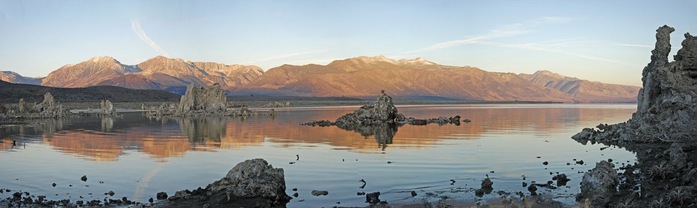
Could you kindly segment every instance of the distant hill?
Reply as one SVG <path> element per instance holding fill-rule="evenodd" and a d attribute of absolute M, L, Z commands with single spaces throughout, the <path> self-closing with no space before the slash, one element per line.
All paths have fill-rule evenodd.
<path fill-rule="evenodd" d="M 112 86 L 98 86 L 83 88 L 63 88 L 47 87 L 34 85 L 9 83 L 4 81 L 0 81 L 0 103 L 17 103 L 20 98 L 24 98 L 26 102 L 42 102 L 44 93 L 50 92 L 58 102 L 96 102 L 107 99 L 113 102 L 153 102 L 178 101 L 181 96 L 158 90 L 138 90 Z"/>
<path fill-rule="evenodd" d="M 102 57 L 95 57 L 81 63 L 66 65 L 52 72 L 42 81 L 40 85 L 58 87 L 82 87 L 102 85 L 121 86 L 136 89 L 159 89 L 177 93 L 190 84 L 201 85 L 211 85 L 218 82 L 224 90 L 231 90 L 241 87 L 264 72 L 258 66 L 231 65 L 209 62 L 193 62 L 181 59 L 174 59 L 158 56 L 136 65 L 124 65 L 112 57 L 104 56 Z"/>
<path fill-rule="evenodd" d="M 0 81 L 3 81 L 12 83 L 25 84 L 40 85 L 42 81 L 42 78 L 37 78 L 25 77 L 17 73 L 10 71 L 0 71 Z"/>
<path fill-rule="evenodd" d="M 549 89 L 554 89 L 563 92 L 574 100 L 580 102 L 636 102 L 636 97 L 640 88 L 638 87 L 603 83 L 599 82 L 594 82 L 586 80 L 582 80 L 574 77 L 567 77 L 559 74 L 544 70 L 538 71 L 533 74 L 519 74 L 536 85 Z"/>
<path fill-rule="evenodd" d="M 516 101 L 601 102 L 635 102 L 639 87 L 606 84 L 576 79 L 555 74 L 559 77 L 542 76 L 546 73 L 536 73 L 536 76 L 507 73 L 489 72 L 473 67 L 459 67 L 440 65 L 423 59 L 401 60 L 394 60 L 381 56 L 375 57 L 359 57 L 334 61 L 327 65 L 307 65 L 301 66 L 285 65 L 271 69 L 243 88 L 232 93 L 271 95 L 318 96 L 337 97 L 341 96 L 354 97 L 370 97 L 384 89 L 394 97 L 425 99 L 448 99 L 494 101 Z M 569 88 L 544 86 L 547 81 L 561 82 L 566 80 Z"/>
<path fill-rule="evenodd" d="M 420 58 L 405 60 L 395 60 L 380 56 L 369 57 L 364 56 L 334 61 L 326 65 L 311 64 L 302 66 L 284 65 L 272 68 L 265 72 L 256 66 L 232 65 L 209 62 L 195 62 L 158 56 L 136 65 L 125 65 L 110 57 L 96 57 L 80 63 L 66 65 L 52 72 L 41 81 L 42 85 L 60 87 L 119 86 L 134 89 L 158 89 L 182 95 L 188 85 L 210 85 L 217 83 L 232 96 L 240 95 L 308 97 L 343 97 L 372 98 L 383 89 L 393 97 L 407 100 L 463 101 L 541 101 L 564 102 L 635 102 L 640 87 L 593 82 L 565 76 L 547 71 L 539 71 L 533 74 L 522 74 L 490 72 L 474 67 L 466 66 L 459 67 L 442 65 Z"/>

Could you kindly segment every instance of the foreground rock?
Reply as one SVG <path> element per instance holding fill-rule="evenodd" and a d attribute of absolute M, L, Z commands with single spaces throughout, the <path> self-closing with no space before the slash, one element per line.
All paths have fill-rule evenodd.
<path fill-rule="evenodd" d="M 581 193 L 578 198 L 589 198 L 593 206 L 601 207 L 610 202 L 611 198 L 616 192 L 616 188 L 619 183 L 618 175 L 612 164 L 606 161 L 602 161 L 597 163 L 595 168 L 584 174 L 581 184 Z"/>
<path fill-rule="evenodd" d="M 285 207 L 285 204 L 292 198 L 285 193 L 286 188 L 283 169 L 279 168 L 274 168 L 263 159 L 251 159 L 238 164 L 232 169 L 228 173 L 224 178 L 208 185 L 205 189 L 199 188 L 192 191 L 186 190 L 177 192 L 166 201 L 158 204 L 154 207 Z"/>
<path fill-rule="evenodd" d="M 642 73 L 643 89 L 639 92 L 637 110 L 627 122 L 609 125 L 601 124 L 594 128 L 587 128 L 572 137 L 574 139 L 584 144 L 588 142 L 598 142 L 608 145 L 616 145 L 637 153 L 638 165 L 619 167 L 626 170 L 619 178 L 619 183 L 602 180 L 599 186 L 606 189 L 619 187 L 621 192 L 613 196 L 606 191 L 594 192 L 589 189 L 581 193 L 579 200 L 587 200 L 595 206 L 656 207 L 697 207 L 697 179 L 697 167 L 693 161 L 697 161 L 697 103 L 697 37 L 685 33 L 681 48 L 674 57 L 674 62 L 669 62 L 668 55 L 671 49 L 670 34 L 675 29 L 663 25 L 657 31 L 655 48 L 652 52 L 651 61 L 644 69 Z M 595 180 L 586 180 L 585 176 L 581 187 L 596 187 Z M 606 177 L 615 178 L 617 174 L 607 170 Z M 608 167 L 597 167 L 593 171 L 601 171 Z M 630 170 L 639 169 L 638 177 Z"/>

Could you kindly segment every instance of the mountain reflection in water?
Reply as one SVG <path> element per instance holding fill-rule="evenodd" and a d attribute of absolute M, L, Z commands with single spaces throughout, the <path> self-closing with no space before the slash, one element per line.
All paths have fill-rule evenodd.
<path fill-rule="evenodd" d="M 597 120 L 603 119 L 607 120 L 618 109 L 590 108 L 537 108 L 533 107 L 523 110 L 516 108 L 494 108 L 476 105 L 467 107 L 455 106 L 402 106 L 400 111 L 416 117 L 434 116 L 430 109 L 437 109 L 441 115 L 460 115 L 473 121 L 460 126 L 450 125 L 440 126 L 433 124 L 426 126 L 376 126 L 353 130 L 345 130 L 334 127 L 311 127 L 298 125 L 303 122 L 316 119 L 333 119 L 353 109 L 348 107 L 329 110 L 295 109 L 280 112 L 276 118 L 264 117 L 243 119 L 222 117 L 149 119 L 138 113 L 128 113 L 122 118 L 45 119 L 31 126 L 19 125 L 5 127 L 0 130 L 3 138 L 18 136 L 21 142 L 42 142 L 50 145 L 61 151 L 96 161 L 114 161 L 128 149 L 135 149 L 148 154 L 155 158 L 163 158 L 181 156 L 188 151 L 214 151 L 218 149 L 234 149 L 249 146 L 257 146 L 266 141 L 290 146 L 315 143 L 328 144 L 339 149 L 347 149 L 358 152 L 369 153 L 379 150 L 388 150 L 387 146 L 393 144 L 394 148 L 429 148 L 440 140 L 463 139 L 476 139 L 487 133 L 507 133 L 518 131 L 527 132 L 532 131 L 543 134 L 558 131 L 565 131 L 565 125 L 578 124 L 593 126 Z M 11 143 L 4 139 L 1 148 L 5 149 L 12 148 Z"/>

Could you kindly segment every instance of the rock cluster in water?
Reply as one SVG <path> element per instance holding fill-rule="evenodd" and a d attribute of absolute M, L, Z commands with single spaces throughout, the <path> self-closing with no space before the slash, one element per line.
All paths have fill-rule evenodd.
<path fill-rule="evenodd" d="M 329 126 L 336 126 L 342 129 L 349 130 L 357 132 L 366 137 L 370 136 L 374 136 L 378 143 L 384 149 L 387 144 L 392 144 L 392 140 L 398 129 L 398 127 L 406 124 L 415 125 L 425 125 L 433 123 L 440 125 L 452 124 L 456 125 L 460 125 L 460 116 L 432 118 L 430 119 L 418 119 L 411 117 L 407 118 L 403 115 L 399 113 L 392 100 L 393 99 L 382 90 L 380 95 L 374 103 L 364 105 L 352 112 L 344 115 L 338 118 L 334 121 L 323 120 L 307 122 L 300 125 L 328 127 Z M 470 122 L 467 118 L 463 122 Z"/>
<path fill-rule="evenodd" d="M 267 115 L 274 116 L 275 112 L 273 108 L 266 112 L 259 112 L 251 110 L 246 107 L 227 109 L 227 96 L 217 83 L 211 86 L 205 87 L 190 85 L 187 89 L 185 93 L 181 98 L 179 104 L 169 104 L 163 103 L 158 107 L 152 108 L 147 111 L 148 116 L 159 117 L 167 116 L 188 117 L 224 116 L 244 117 L 262 115 Z M 145 105 L 141 108 L 145 109 Z"/>
<path fill-rule="evenodd" d="M 25 102 L 23 98 L 18 101 L 17 108 L 3 108 L 5 112 L 0 112 L 0 117 L 5 118 L 62 118 L 68 116 L 68 111 L 64 109 L 62 105 L 55 101 L 54 97 L 48 92 L 44 94 L 44 98 L 41 103 L 30 105 Z"/>
<path fill-rule="evenodd" d="M 234 207 L 246 206 L 255 207 L 283 207 L 292 198 L 285 193 L 286 187 L 283 168 L 274 168 L 263 159 L 251 159 L 238 164 L 228 172 L 225 177 L 208 185 L 205 189 L 199 188 L 193 191 L 185 190 L 177 192 L 166 201 L 157 205 L 156 207 Z"/>
<path fill-rule="evenodd" d="M 369 128 L 373 126 L 378 126 L 389 125 L 400 126 L 405 124 L 416 125 L 425 125 L 433 123 L 441 125 L 451 124 L 460 125 L 460 116 L 432 118 L 430 119 L 418 119 L 411 117 L 406 117 L 399 113 L 393 102 L 391 97 L 383 91 L 373 104 L 367 104 L 350 113 L 344 115 L 336 119 L 334 122 L 326 120 L 313 121 L 301 124 L 303 125 L 314 126 L 336 126 L 343 129 L 356 130 L 360 131 L 363 128 Z M 466 118 L 463 122 L 470 122 Z"/>
<path fill-rule="evenodd" d="M 685 33 L 681 48 L 674 57 L 674 61 L 669 63 L 668 56 L 671 50 L 670 33 L 675 30 L 667 25 L 657 29 L 655 48 L 652 52 L 651 61 L 644 69 L 642 73 L 643 88 L 639 92 L 637 110 L 627 122 L 609 125 L 601 124 L 594 128 L 587 128 L 572 137 L 581 143 L 598 142 L 609 145 L 616 145 L 637 153 L 638 165 L 634 166 L 629 165 L 619 168 L 626 170 L 620 176 L 619 184 L 615 179 L 618 175 L 611 167 L 607 167 L 608 162 L 603 161 L 594 169 L 585 175 L 582 182 L 582 193 L 578 196 L 579 200 L 587 200 L 595 206 L 623 206 L 632 207 L 637 206 L 682 207 L 697 206 L 697 163 L 697 114 L 697 37 Z M 609 192 L 619 185 L 620 194 L 615 195 Z M 640 169 L 639 177 L 635 177 L 633 170 Z M 614 180 L 606 180 L 602 178 L 610 178 Z"/>

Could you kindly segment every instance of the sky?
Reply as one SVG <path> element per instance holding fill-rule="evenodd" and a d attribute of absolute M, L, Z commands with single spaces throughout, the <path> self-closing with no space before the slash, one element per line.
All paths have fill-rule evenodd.
<path fill-rule="evenodd" d="M 158 55 L 195 61 L 209 61 L 230 64 L 258 65 L 265 70 L 282 65 L 326 64 L 334 60 L 363 56 L 384 56 L 394 59 L 411 59 L 419 57 L 444 65 L 477 67 L 487 71 L 521 73 L 533 73 L 538 70 L 547 70 L 569 76 L 595 81 L 640 86 L 642 69 L 650 60 L 650 52 L 655 42 L 655 29 L 666 24 L 677 29 L 671 34 L 672 56 L 679 48 L 685 32 L 697 33 L 697 1 L 645 1 L 631 0 L 603 1 L 502 1 L 460 1 L 372 0 L 340 1 L 314 0 L 292 1 L 194 1 L 172 0 L 156 1 L 18 0 L 0 0 L 0 70 L 9 70 L 31 77 L 42 77 L 66 64 L 76 64 L 96 56 L 111 56 L 125 64 L 134 65 Z"/>

